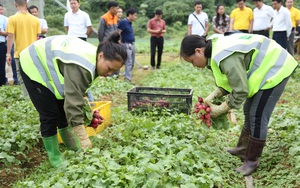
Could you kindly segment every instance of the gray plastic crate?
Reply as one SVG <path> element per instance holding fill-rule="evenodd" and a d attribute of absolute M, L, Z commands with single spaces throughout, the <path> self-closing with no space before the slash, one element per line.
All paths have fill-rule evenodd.
<path fill-rule="evenodd" d="M 193 91 L 192 89 L 176 88 L 168 88 L 146 87 L 135 87 L 127 91 L 128 105 L 128 111 L 150 111 L 154 109 L 165 108 L 169 109 L 171 113 L 183 113 L 190 114 L 192 106 L 192 99 Z"/>

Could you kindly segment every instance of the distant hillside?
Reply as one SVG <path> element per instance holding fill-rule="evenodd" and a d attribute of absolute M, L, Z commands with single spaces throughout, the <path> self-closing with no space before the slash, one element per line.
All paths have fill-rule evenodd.
<path fill-rule="evenodd" d="M 4 15 L 8 17 L 16 13 L 17 10 L 16 9 L 14 5 L 15 0 L 1 0 L 0 3 L 2 4 L 5 9 Z M 30 6 L 30 5 L 34 5 L 38 7 L 40 12 L 39 13 L 40 17 L 43 17 L 44 13 L 43 15 L 43 7 L 40 7 L 40 0 L 29 0 L 31 1 L 27 4 Z M 42 6 L 44 6 L 44 1 L 42 1 Z"/>

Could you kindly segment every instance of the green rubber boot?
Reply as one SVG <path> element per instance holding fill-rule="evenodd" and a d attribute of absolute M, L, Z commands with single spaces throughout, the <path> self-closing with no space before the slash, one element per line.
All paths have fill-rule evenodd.
<path fill-rule="evenodd" d="M 76 151 L 80 149 L 81 147 L 79 140 L 77 136 L 74 132 L 71 126 L 66 127 L 61 129 L 58 129 L 58 130 L 63 142 L 69 151 L 70 150 Z"/>
<path fill-rule="evenodd" d="M 56 135 L 49 137 L 42 137 L 44 145 L 50 161 L 51 165 L 55 167 L 59 167 L 60 165 L 63 161 L 62 155 L 59 149 L 59 146 L 57 134 Z"/>

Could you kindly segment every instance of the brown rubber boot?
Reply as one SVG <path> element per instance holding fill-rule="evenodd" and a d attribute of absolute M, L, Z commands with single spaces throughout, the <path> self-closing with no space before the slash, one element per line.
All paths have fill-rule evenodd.
<path fill-rule="evenodd" d="M 225 148 L 226 151 L 230 153 L 230 154 L 239 157 L 243 162 L 245 159 L 246 151 L 248 146 L 250 134 L 251 131 L 250 128 L 243 127 L 236 147 L 229 149 L 230 148 Z"/>
<path fill-rule="evenodd" d="M 74 126 L 73 129 L 76 135 L 78 136 L 80 144 L 81 144 L 81 148 L 83 149 L 87 148 L 91 148 L 92 146 L 92 144 L 89 138 L 89 136 L 86 131 L 84 125 L 77 125 L 79 126 Z"/>
<path fill-rule="evenodd" d="M 251 136 L 250 137 L 249 144 L 247 150 L 246 157 L 244 162 L 243 165 L 237 168 L 236 171 L 237 172 L 244 175 L 245 176 L 251 175 L 253 171 L 254 172 L 259 165 L 259 157 L 261 156 L 265 143 L 266 140 L 255 138 Z"/>

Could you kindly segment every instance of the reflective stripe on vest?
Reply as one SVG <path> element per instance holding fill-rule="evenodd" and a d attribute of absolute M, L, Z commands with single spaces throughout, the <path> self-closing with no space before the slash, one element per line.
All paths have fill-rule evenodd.
<path fill-rule="evenodd" d="M 240 52 L 246 54 L 254 50 L 251 61 L 249 65 L 249 70 L 247 70 L 248 86 L 248 97 L 252 97 L 258 90 L 263 89 L 269 89 L 275 86 L 280 83 L 283 79 L 289 76 L 293 71 L 297 65 L 297 62 L 283 49 L 274 41 L 267 38 L 255 35 L 247 35 L 243 35 L 229 36 L 229 38 L 223 38 L 223 41 L 221 37 L 219 43 L 218 40 L 213 41 L 213 49 L 211 67 L 213 71 L 216 81 L 217 86 L 223 88 L 229 92 L 233 91 L 232 90 L 228 82 L 227 76 L 221 72 L 219 66 L 221 61 L 236 52 Z M 230 41 L 238 43 L 237 45 L 230 46 L 230 44 L 225 44 Z M 239 43 L 244 42 L 244 45 Z M 237 39 L 240 42 L 236 42 Z"/>
<path fill-rule="evenodd" d="M 43 66 L 43 65 L 38 57 L 37 55 L 36 57 L 36 52 L 33 45 L 32 45 L 28 48 L 30 55 L 30 56 L 32 60 L 34 63 L 34 64 L 38 70 L 43 80 L 46 84 L 48 89 L 54 94 L 55 94 L 54 89 L 50 83 L 49 82 L 49 78 L 44 67 Z M 62 94 L 61 96 L 63 96 Z"/>
<path fill-rule="evenodd" d="M 249 78 L 252 74 L 254 72 L 259 68 L 260 64 L 263 60 L 265 56 L 265 52 L 266 52 L 270 44 L 270 40 L 264 40 L 264 41 L 258 49 L 260 50 L 257 55 L 251 70 L 247 73 L 247 77 L 249 80 Z"/>
<path fill-rule="evenodd" d="M 64 97 L 64 82 L 63 78 L 61 74 L 57 72 L 58 67 L 53 60 L 53 58 L 54 58 L 58 59 L 67 64 L 67 63 L 71 62 L 77 64 L 82 67 L 88 70 L 91 74 L 91 76 L 92 80 L 95 76 L 95 65 L 93 64 L 88 60 L 76 54 L 72 53 L 66 53 L 62 51 L 58 50 L 51 50 L 51 42 L 56 38 L 54 37 L 48 37 L 45 42 L 45 47 L 46 63 L 41 62 L 40 58 L 38 56 L 38 50 L 37 52 L 34 45 L 29 46 L 28 49 L 31 58 L 33 63 L 40 74 L 43 80 L 43 81 L 52 93 L 59 99 L 63 99 Z M 55 89 L 51 83 L 50 84 L 51 78 L 53 82 L 55 87 Z M 50 75 L 46 74 L 49 72 Z"/>
<path fill-rule="evenodd" d="M 260 90 L 262 87 L 266 82 L 266 80 L 267 80 L 273 76 L 274 74 L 275 73 L 279 71 L 284 64 L 287 58 L 287 54 L 288 55 L 286 51 L 283 50 L 285 49 L 282 49 L 280 55 L 277 60 L 273 67 L 268 72 L 265 76 L 261 83 L 259 87 Z"/>

